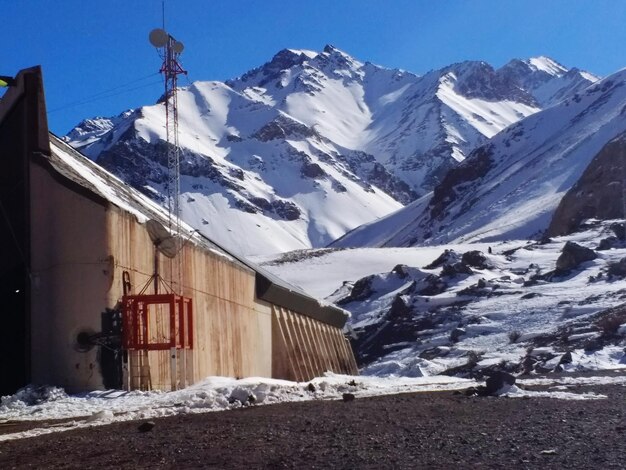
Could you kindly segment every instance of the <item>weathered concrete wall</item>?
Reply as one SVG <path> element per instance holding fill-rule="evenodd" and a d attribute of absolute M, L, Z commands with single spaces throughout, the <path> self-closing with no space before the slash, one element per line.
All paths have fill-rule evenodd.
<path fill-rule="evenodd" d="M 336 373 L 358 375 L 358 370 L 354 356 L 350 346 L 340 329 L 281 307 L 273 306 L 272 311 L 273 357 L 272 376 L 297 381 L 307 381 L 315 377 L 321 376 L 328 371 Z"/>
<path fill-rule="evenodd" d="M 102 389 L 103 385 L 98 368 L 97 349 L 82 353 L 75 350 L 75 339 L 80 330 L 100 331 L 101 325 L 100 313 L 110 306 L 108 294 L 112 284 L 113 274 L 105 227 L 107 215 L 104 206 L 70 190 L 57 183 L 46 169 L 39 165 L 31 163 L 31 291 L 32 382 L 41 384 L 48 383 L 62 386 L 72 390 Z"/>
<path fill-rule="evenodd" d="M 20 380 L 59 385 L 70 391 L 101 389 L 111 383 L 110 368 L 103 377 L 105 355 L 119 366 L 122 359 L 103 346 L 84 347 L 77 341 L 79 333 L 98 333 L 103 331 L 111 310 L 118 308 L 123 294 L 123 272 L 128 271 L 133 294 L 137 294 L 149 280 L 154 270 L 154 246 L 144 225 L 132 214 L 108 202 L 109 189 L 99 190 L 91 178 L 108 178 L 89 169 L 50 157 L 50 138 L 47 127 L 40 69 L 28 71 L 32 84 L 23 110 L 28 119 L 19 118 L 11 134 L 22 133 L 30 147 L 12 152 L 12 162 L 24 175 L 22 186 L 24 199 L 14 212 L 23 217 L 24 240 L 27 247 L 19 258 L 28 293 L 18 320 L 26 324 L 17 343 L 26 345 L 18 356 L 31 365 Z M 285 304 L 302 312 L 297 313 L 271 304 L 259 298 L 282 304 L 290 296 L 289 287 L 275 299 L 256 297 L 256 273 L 246 265 L 220 253 L 186 242 L 175 260 L 159 256 L 159 273 L 178 292 L 181 278 L 183 295 L 193 300 L 194 348 L 187 353 L 186 383 L 196 382 L 210 375 L 241 377 L 260 376 L 307 380 L 326 371 L 357 373 L 353 355 L 339 328 L 302 315 L 307 303 Z M 170 351 L 155 351 L 144 354 L 130 353 L 131 361 L 144 366 L 137 374 L 134 386 L 169 389 L 172 382 Z M 156 337 L 169 336 L 165 315 L 153 315 L 150 327 Z M 0 107 L 0 123 L 14 106 L 5 99 Z M 22 100 L 22 85 L 6 94 Z M 116 182 L 118 189 L 123 194 L 123 184 Z M 148 374 L 144 384 L 142 373 Z"/>

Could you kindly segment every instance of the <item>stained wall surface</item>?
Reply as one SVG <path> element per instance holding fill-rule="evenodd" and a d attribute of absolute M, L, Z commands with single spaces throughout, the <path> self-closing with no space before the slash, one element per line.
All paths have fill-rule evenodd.
<path fill-rule="evenodd" d="M 103 388 L 97 347 L 85 353 L 77 350 L 76 337 L 81 331 L 96 332 L 102 330 L 102 315 L 107 309 L 114 309 L 123 295 L 122 272 L 129 271 L 133 294 L 138 292 L 150 280 L 154 267 L 154 246 L 145 227 L 135 216 L 109 204 L 91 200 L 58 183 L 45 168 L 33 163 L 31 174 L 33 185 L 32 209 L 33 297 L 33 381 L 39 383 L 54 383 L 72 390 L 87 390 Z M 189 242 L 185 244 L 178 256 L 183 270 L 183 295 L 194 299 L 194 348 L 188 355 L 189 381 L 195 382 L 209 375 L 241 377 L 250 376 L 271 376 L 271 309 L 269 305 L 254 298 L 254 272 L 219 253 L 202 249 Z M 151 352 L 149 361 L 152 388 L 168 389 L 171 383 L 169 351 Z M 179 260 L 159 255 L 160 272 L 165 282 L 178 291 Z M 147 292 L 154 292 L 150 283 Z"/>
<path fill-rule="evenodd" d="M 186 243 L 177 258 L 171 259 L 160 254 L 160 272 L 164 280 L 178 292 L 178 268 L 182 265 L 183 295 L 193 299 L 194 319 L 194 346 L 190 354 L 192 358 L 190 380 L 195 382 L 211 375 L 239 377 L 252 376 L 271 376 L 271 311 L 270 306 L 255 299 L 254 286 L 254 272 L 220 253 L 207 251 L 191 243 Z M 108 211 L 109 241 L 109 252 L 114 254 L 114 279 L 121 280 L 123 271 L 128 271 L 134 293 L 138 293 L 149 281 L 153 270 L 153 245 L 143 224 L 139 224 L 134 216 L 113 207 Z M 167 390 L 171 384 L 169 352 L 150 352 L 150 367 L 152 375 L 152 387 Z M 123 295 L 121 282 L 114 282 L 109 295 L 109 302 L 113 303 Z M 148 292 L 153 293 L 152 285 L 148 284 Z"/>
<path fill-rule="evenodd" d="M 326 372 L 331 372 L 354 375 L 358 375 L 358 368 L 350 345 L 340 329 L 321 322 L 309 317 L 278 306 L 272 306 L 273 356 L 273 376 L 295 381 L 307 381 L 312 378 L 321 376 Z"/>
<path fill-rule="evenodd" d="M 87 352 L 77 352 L 75 339 L 80 331 L 98 332 L 101 327 L 101 313 L 108 307 L 113 307 L 109 300 L 109 295 L 114 279 L 106 231 L 107 211 L 103 204 L 83 196 L 57 183 L 46 168 L 34 163 L 31 166 L 31 294 L 32 382 L 40 384 L 54 384 L 73 390 L 89 390 L 103 388 L 97 355 L 97 347 Z"/>

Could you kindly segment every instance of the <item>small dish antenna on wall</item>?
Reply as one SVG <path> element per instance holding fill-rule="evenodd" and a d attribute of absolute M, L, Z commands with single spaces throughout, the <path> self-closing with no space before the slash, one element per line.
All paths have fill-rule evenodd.
<path fill-rule="evenodd" d="M 159 222 L 153 219 L 151 219 L 146 222 L 146 229 L 156 249 L 167 257 L 170 258 L 174 258 L 178 252 L 178 245 L 176 237 L 172 236 L 168 230 Z"/>

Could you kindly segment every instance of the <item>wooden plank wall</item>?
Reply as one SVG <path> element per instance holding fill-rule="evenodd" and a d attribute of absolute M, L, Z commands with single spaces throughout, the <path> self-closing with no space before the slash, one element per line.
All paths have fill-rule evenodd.
<path fill-rule="evenodd" d="M 318 321 L 311 318 L 277 306 L 272 306 L 272 358 L 272 377 L 302 382 L 321 376 L 327 371 L 344 374 L 357 375 L 359 371 L 350 345 L 340 329 Z"/>
<path fill-rule="evenodd" d="M 182 263 L 160 255 L 160 270 L 162 277 L 178 291 L 178 270 L 181 265 L 183 269 L 183 295 L 193 299 L 194 320 L 194 348 L 188 355 L 187 367 L 190 371 L 188 381 L 195 382 L 214 375 L 238 377 L 255 376 L 271 376 L 271 310 L 269 305 L 255 300 L 255 276 L 253 271 L 216 252 L 209 252 L 196 246 L 192 243 L 186 243 L 180 255 Z M 115 260 L 115 280 L 111 294 L 111 303 L 122 296 L 121 278 L 124 270 L 129 271 L 134 293 L 138 293 L 150 278 L 153 268 L 153 245 L 143 225 L 138 223 L 134 216 L 112 207 L 110 211 L 110 250 Z M 150 368 L 152 387 L 156 389 L 169 390 L 171 385 L 169 351 L 150 351 L 148 360 Z M 167 335 L 169 327 L 157 322 L 156 314 L 150 327 L 160 335 Z M 147 292 L 152 293 L 154 288 L 150 285 Z"/>

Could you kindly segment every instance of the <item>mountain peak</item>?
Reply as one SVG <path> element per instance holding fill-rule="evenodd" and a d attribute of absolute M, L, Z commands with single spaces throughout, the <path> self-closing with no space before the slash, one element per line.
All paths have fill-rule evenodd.
<path fill-rule="evenodd" d="M 327 44 L 324 48 L 322 53 L 316 58 L 318 67 L 327 73 L 337 76 L 339 70 L 347 71 L 348 75 L 357 74 L 354 76 L 359 76 L 363 75 L 358 71 L 364 64 L 351 56 L 332 45 Z"/>
<path fill-rule="evenodd" d="M 484 61 L 476 60 L 469 60 L 466 61 L 455 63 L 443 69 L 445 71 L 452 71 L 462 75 L 466 74 L 477 73 L 493 73 L 494 69 L 491 65 Z"/>
<path fill-rule="evenodd" d="M 306 50 L 290 49 L 285 48 L 277 52 L 270 61 L 261 66 L 247 72 L 237 79 L 226 81 L 226 84 L 236 89 L 240 88 L 241 83 L 257 82 L 256 85 L 263 86 L 272 81 L 280 78 L 282 72 L 298 66 L 309 60 L 313 59 L 320 54 L 313 51 Z"/>
<path fill-rule="evenodd" d="M 315 57 L 318 54 L 312 51 L 289 49 L 283 49 L 274 55 L 274 56 L 264 67 L 276 70 L 284 70 L 300 64 L 307 60 Z"/>
<path fill-rule="evenodd" d="M 553 59 L 546 56 L 540 56 L 527 59 L 526 63 L 533 69 L 537 71 L 542 71 L 551 75 L 555 76 L 559 76 L 567 72 L 568 69 Z"/>
<path fill-rule="evenodd" d="M 338 53 L 344 55 L 348 55 L 333 45 L 329 44 L 328 44 L 324 46 L 323 51 L 324 52 L 330 54 Z"/>
<path fill-rule="evenodd" d="M 328 57 L 338 59 L 343 62 L 359 64 L 361 63 L 345 52 L 332 45 L 328 44 L 324 46 L 323 51 Z"/>
<path fill-rule="evenodd" d="M 568 72 L 568 69 L 555 60 L 546 56 L 539 56 L 526 59 L 513 59 L 499 69 L 501 71 L 516 71 L 517 74 L 534 74 L 538 73 L 554 77 L 559 77 Z"/>
<path fill-rule="evenodd" d="M 571 80 L 536 71 L 519 60 L 519 68 L 501 73 L 484 61 L 465 61 L 431 72 L 422 77 L 363 63 L 330 44 L 316 51 L 283 48 L 262 65 L 228 82 L 203 82 L 179 89 L 180 120 L 179 143 L 186 155 L 180 171 L 185 177 L 182 206 L 183 216 L 205 234 L 228 245 L 239 245 L 238 251 L 245 253 L 273 252 L 324 245 L 359 225 L 387 214 L 434 188 L 446 172 L 498 132 L 541 108 L 532 97 L 541 95 L 541 103 L 565 99 L 587 87 L 589 83 L 576 77 Z M 165 109 L 161 104 L 142 108 L 128 118 L 96 119 L 83 123 L 68 136 L 68 140 L 159 202 L 163 202 L 167 171 L 163 161 Z M 234 240 L 231 233 L 243 229 L 256 235 Z M 213 223 L 217 214 L 221 223 Z"/>

